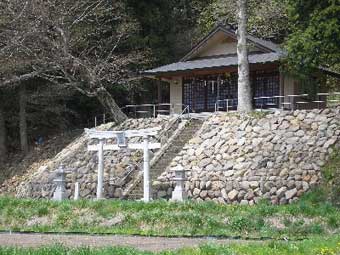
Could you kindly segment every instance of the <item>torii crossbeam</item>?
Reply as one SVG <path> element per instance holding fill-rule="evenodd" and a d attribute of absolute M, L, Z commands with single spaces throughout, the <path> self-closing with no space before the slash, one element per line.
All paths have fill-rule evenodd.
<path fill-rule="evenodd" d="M 103 199 L 103 186 L 104 166 L 103 151 L 108 150 L 117 150 L 126 149 L 139 150 L 143 150 L 144 154 L 143 170 L 144 184 L 144 196 L 143 200 L 146 202 L 149 202 L 151 198 L 150 171 L 150 161 L 149 150 L 161 148 L 161 143 L 149 143 L 149 137 L 156 136 L 161 128 L 157 126 L 157 128 L 144 129 L 138 130 L 114 131 L 100 131 L 93 129 L 85 129 L 86 134 L 92 139 L 98 140 L 100 142 L 95 145 L 88 145 L 88 151 L 98 151 L 98 172 L 97 195 L 97 199 Z M 143 137 L 143 143 L 133 143 L 129 144 L 127 139 L 132 137 Z M 117 144 L 105 144 L 107 139 L 112 139 L 116 137 Z"/>

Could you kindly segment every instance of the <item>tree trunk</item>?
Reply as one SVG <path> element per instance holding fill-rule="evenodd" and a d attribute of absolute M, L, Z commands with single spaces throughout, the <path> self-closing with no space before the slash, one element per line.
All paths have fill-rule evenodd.
<path fill-rule="evenodd" d="M 111 115 L 112 118 L 113 116 L 113 121 L 117 123 L 118 124 L 124 122 L 127 118 L 127 117 L 121 110 L 114 100 L 109 92 L 104 88 L 102 88 L 97 94 L 97 98 L 101 104 Z"/>
<path fill-rule="evenodd" d="M 19 113 L 19 118 L 20 136 L 21 150 L 26 154 L 28 151 L 28 144 L 27 131 L 26 112 L 27 99 L 26 96 L 26 87 L 24 84 L 20 84 L 19 91 L 19 104 L 20 108 Z"/>
<path fill-rule="evenodd" d="M 7 155 L 6 138 L 6 131 L 5 122 L 5 118 L 3 110 L 2 105 L 0 105 L 0 166 L 6 161 Z"/>
<path fill-rule="evenodd" d="M 250 83 L 249 76 L 249 63 L 248 59 L 247 36 L 247 0 L 237 0 L 238 8 L 238 23 L 237 36 L 238 42 L 237 46 L 238 64 L 238 111 L 243 112 L 249 112 L 253 110 L 252 105 L 252 99 Z"/>

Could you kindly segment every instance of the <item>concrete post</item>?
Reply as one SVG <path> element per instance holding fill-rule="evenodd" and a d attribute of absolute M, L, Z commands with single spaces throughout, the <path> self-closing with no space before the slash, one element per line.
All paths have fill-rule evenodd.
<path fill-rule="evenodd" d="M 97 199 L 103 199 L 103 185 L 104 167 L 103 149 L 104 143 L 104 139 L 100 139 L 99 141 L 98 148 L 98 174 L 97 195 Z"/>
<path fill-rule="evenodd" d="M 184 187 L 184 182 L 186 181 L 185 172 L 184 168 L 180 165 L 172 169 L 175 173 L 175 178 L 172 180 L 176 181 L 176 185 L 174 191 L 173 191 L 171 200 L 174 201 L 179 201 L 181 202 L 187 199 L 187 194 Z"/>
<path fill-rule="evenodd" d="M 144 159 L 143 167 L 144 173 L 143 175 L 144 179 L 144 202 L 149 202 L 151 198 L 150 176 L 150 166 L 149 147 L 149 138 L 146 134 L 144 137 L 143 135 L 143 141 Z"/>
<path fill-rule="evenodd" d="M 56 172 L 56 177 L 54 180 L 55 185 L 56 183 L 56 188 L 53 195 L 53 200 L 57 201 L 61 201 L 66 199 L 68 198 L 66 190 L 66 185 L 65 176 L 66 174 L 64 170 L 64 166 L 62 165 L 60 165 Z"/>

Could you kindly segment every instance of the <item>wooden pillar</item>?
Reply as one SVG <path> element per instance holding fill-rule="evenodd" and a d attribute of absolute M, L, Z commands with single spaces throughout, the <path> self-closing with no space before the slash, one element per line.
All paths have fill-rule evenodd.
<path fill-rule="evenodd" d="M 217 100 L 220 100 L 220 91 L 221 79 L 221 75 L 219 74 L 217 78 Z"/>
<path fill-rule="evenodd" d="M 192 89 L 192 111 L 195 112 L 196 104 L 196 92 L 195 94 L 196 90 L 196 79 L 197 78 L 193 77 L 191 89 Z"/>
<path fill-rule="evenodd" d="M 204 110 L 202 111 L 208 111 L 208 100 L 209 86 L 206 75 L 204 78 L 204 95 L 205 93 L 204 98 Z"/>
<path fill-rule="evenodd" d="M 157 96 L 158 104 L 161 104 L 162 102 L 162 92 L 161 81 L 159 78 L 157 81 Z"/>
<path fill-rule="evenodd" d="M 280 90 L 279 95 L 281 96 L 285 96 L 285 82 L 284 73 L 281 71 L 279 71 L 280 81 Z M 285 97 L 284 97 L 279 98 L 278 103 L 279 101 L 279 105 L 278 108 L 281 108 L 283 102 L 285 102 Z"/>
<path fill-rule="evenodd" d="M 256 84 L 257 77 L 257 73 L 256 71 L 252 71 L 250 74 L 250 82 L 251 80 L 250 85 L 251 93 L 252 97 L 251 97 L 253 108 L 256 109 L 256 100 L 253 99 L 256 97 L 256 90 L 257 82 Z M 261 95 L 259 96 L 263 96 L 265 95 Z"/>

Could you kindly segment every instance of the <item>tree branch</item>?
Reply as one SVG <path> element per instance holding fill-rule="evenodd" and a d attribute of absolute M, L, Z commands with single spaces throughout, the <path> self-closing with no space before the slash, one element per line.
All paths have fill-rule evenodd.
<path fill-rule="evenodd" d="M 6 80 L 2 80 L 0 86 L 5 86 L 14 85 L 18 83 L 26 81 L 39 76 L 40 72 L 36 71 L 33 71 L 33 72 L 25 74 L 18 76 L 14 76 L 11 78 Z"/>

